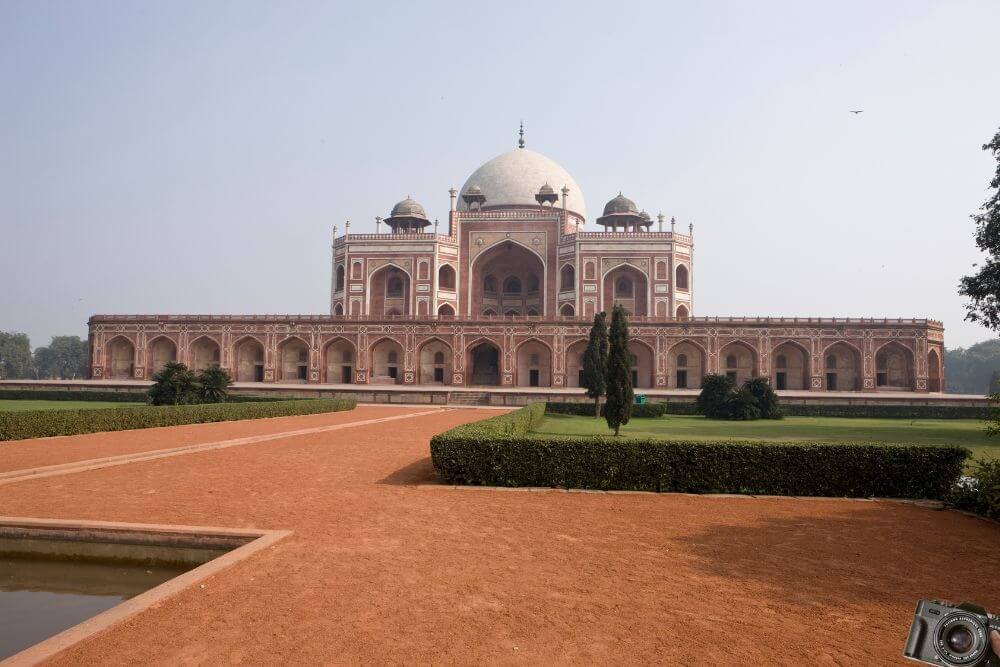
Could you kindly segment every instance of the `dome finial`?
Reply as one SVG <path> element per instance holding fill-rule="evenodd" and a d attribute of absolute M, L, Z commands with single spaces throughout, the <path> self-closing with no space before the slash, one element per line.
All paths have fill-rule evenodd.
<path fill-rule="evenodd" d="M 519 136 L 518 147 L 523 149 L 525 147 L 524 134 L 524 124 L 522 119 L 520 125 L 519 132 Z"/>

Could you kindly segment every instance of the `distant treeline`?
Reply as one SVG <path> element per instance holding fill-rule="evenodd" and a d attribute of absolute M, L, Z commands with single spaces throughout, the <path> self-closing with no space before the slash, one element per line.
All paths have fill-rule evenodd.
<path fill-rule="evenodd" d="M 88 343 L 77 336 L 54 336 L 48 346 L 36 347 L 33 352 L 27 334 L 14 332 L 0 332 L 0 379 L 81 379 L 87 377 L 88 367 Z"/>
<path fill-rule="evenodd" d="M 944 357 L 946 389 L 946 393 L 985 394 L 1000 391 L 1000 339 L 993 339 L 978 343 L 967 348 L 946 349 Z"/>

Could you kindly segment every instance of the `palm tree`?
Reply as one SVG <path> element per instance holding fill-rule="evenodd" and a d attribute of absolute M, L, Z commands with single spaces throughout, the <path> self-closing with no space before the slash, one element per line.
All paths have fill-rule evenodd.
<path fill-rule="evenodd" d="M 217 365 L 212 365 L 199 372 L 197 379 L 197 391 L 201 403 L 218 403 L 226 401 L 229 387 L 234 383 L 230 375 L 225 369 Z"/>

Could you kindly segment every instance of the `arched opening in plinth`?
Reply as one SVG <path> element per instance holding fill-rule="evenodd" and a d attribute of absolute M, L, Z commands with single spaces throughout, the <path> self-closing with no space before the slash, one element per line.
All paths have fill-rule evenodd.
<path fill-rule="evenodd" d="M 411 313 L 410 300 L 410 277 L 408 273 L 399 267 L 390 264 L 380 268 L 370 276 L 370 297 L 369 314 L 377 317 L 407 315 Z"/>
<path fill-rule="evenodd" d="M 720 350 L 720 357 L 721 373 L 733 379 L 739 387 L 747 380 L 757 376 L 757 356 L 752 347 L 741 341 L 733 341 Z"/>
<path fill-rule="evenodd" d="M 621 265 L 608 272 L 604 277 L 603 292 L 605 308 L 610 312 L 612 305 L 622 305 L 628 315 L 643 316 L 648 314 L 647 305 L 648 283 L 646 276 L 634 266 L 628 265 Z"/>
<path fill-rule="evenodd" d="M 113 379 L 130 379 L 134 378 L 135 370 L 135 347 L 127 338 L 119 336 L 109 342 L 107 348 L 107 354 L 109 370 L 109 376 Z"/>
<path fill-rule="evenodd" d="M 264 376 L 265 356 L 263 343 L 252 337 L 247 337 L 237 342 L 235 346 L 236 370 L 236 382 L 264 382 Z"/>
<path fill-rule="evenodd" d="M 566 387 L 584 387 L 583 368 L 584 357 L 588 344 L 588 339 L 582 339 L 567 346 L 565 354 L 566 382 Z"/>
<path fill-rule="evenodd" d="M 451 347 L 442 340 L 434 338 L 422 344 L 419 351 L 419 384 L 445 385 L 451 384 L 452 372 L 452 361 L 453 353 Z"/>
<path fill-rule="evenodd" d="M 217 366 L 221 364 L 221 349 L 218 343 L 210 337 L 204 336 L 194 341 L 191 345 L 190 350 L 191 370 L 196 371 L 204 370 L 214 365 Z"/>
<path fill-rule="evenodd" d="M 149 346 L 149 352 L 150 356 L 149 369 L 150 376 L 162 370 L 166 364 L 177 360 L 177 348 L 173 341 L 166 337 L 159 337 L 153 341 Z"/>
<path fill-rule="evenodd" d="M 385 338 L 376 343 L 371 349 L 371 375 L 370 384 L 398 384 L 403 382 L 404 354 L 402 346 L 396 340 Z"/>
<path fill-rule="evenodd" d="M 942 369 L 942 364 L 940 356 L 936 349 L 931 348 L 928 353 L 928 391 L 933 392 L 943 392 L 942 379 L 943 374 Z"/>
<path fill-rule="evenodd" d="M 550 348 L 545 344 L 536 339 L 531 339 L 519 345 L 516 351 L 516 385 L 524 387 L 551 387 L 552 354 Z"/>
<path fill-rule="evenodd" d="M 470 347 L 468 353 L 467 366 L 469 370 L 468 384 L 473 385 L 496 386 L 501 384 L 500 365 L 500 348 L 490 341 L 482 341 Z"/>
<path fill-rule="evenodd" d="M 526 247 L 512 241 L 504 241 L 484 252 L 474 260 L 471 273 L 471 313 L 502 312 L 526 313 L 531 308 L 544 315 L 546 296 L 544 282 L 540 278 L 545 275 L 544 263 L 538 254 Z"/>
<path fill-rule="evenodd" d="M 325 382 L 332 384 L 350 384 L 354 382 L 355 357 L 355 346 L 345 338 L 336 338 L 327 344 L 324 354 Z"/>
<path fill-rule="evenodd" d="M 772 387 L 777 390 L 805 390 L 809 388 L 810 367 L 809 362 L 810 356 L 807 350 L 803 346 L 792 341 L 787 341 L 774 348 L 771 357 L 772 374 L 771 381 Z"/>
<path fill-rule="evenodd" d="M 672 371 L 668 381 L 670 388 L 679 389 L 700 389 L 705 372 L 705 358 L 704 351 L 698 346 L 689 341 L 680 341 L 669 350 L 668 358 Z"/>
<path fill-rule="evenodd" d="M 909 391 L 914 389 L 913 355 L 909 349 L 894 340 L 882 346 L 875 354 L 876 385 L 877 389 L 892 391 L 892 390 Z"/>
<path fill-rule="evenodd" d="M 296 337 L 292 337 L 283 342 L 278 348 L 279 360 L 279 372 L 278 379 L 282 382 L 303 383 L 308 381 L 309 361 L 309 348 L 306 342 Z"/>
<path fill-rule="evenodd" d="M 630 352 L 632 356 L 632 383 L 634 388 L 653 388 L 655 385 L 655 373 L 654 352 L 652 348 L 644 342 L 637 340 L 630 340 L 628 346 Z"/>
<path fill-rule="evenodd" d="M 841 341 L 828 346 L 825 350 L 823 356 L 823 365 L 824 371 L 823 380 L 824 388 L 829 391 L 857 391 L 861 389 L 862 374 L 861 355 L 857 349 L 845 342 Z"/>

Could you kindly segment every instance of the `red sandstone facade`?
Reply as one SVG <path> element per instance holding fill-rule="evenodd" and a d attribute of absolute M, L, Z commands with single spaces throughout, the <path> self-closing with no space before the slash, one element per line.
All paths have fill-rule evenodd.
<path fill-rule="evenodd" d="M 697 389 L 705 373 L 728 373 L 739 381 L 755 376 L 769 377 L 775 388 L 850 391 L 905 390 L 923 392 L 943 390 L 943 328 L 940 322 L 918 319 L 694 318 L 693 229 L 687 234 L 665 229 L 662 214 L 656 224 L 622 195 L 611 200 L 596 221 L 605 231 L 584 231 L 585 206 L 575 181 L 553 162 L 522 147 L 488 162 L 471 176 L 460 193 L 452 190 L 446 233 L 423 231 L 431 224 L 420 205 L 407 198 L 385 219 L 390 233 L 334 235 L 330 316 L 96 315 L 89 320 L 92 377 L 147 379 L 168 360 L 180 360 L 196 369 L 219 363 L 240 382 L 271 382 L 579 387 L 580 362 L 593 314 L 619 303 L 630 313 L 635 385 L 639 388 Z"/>

